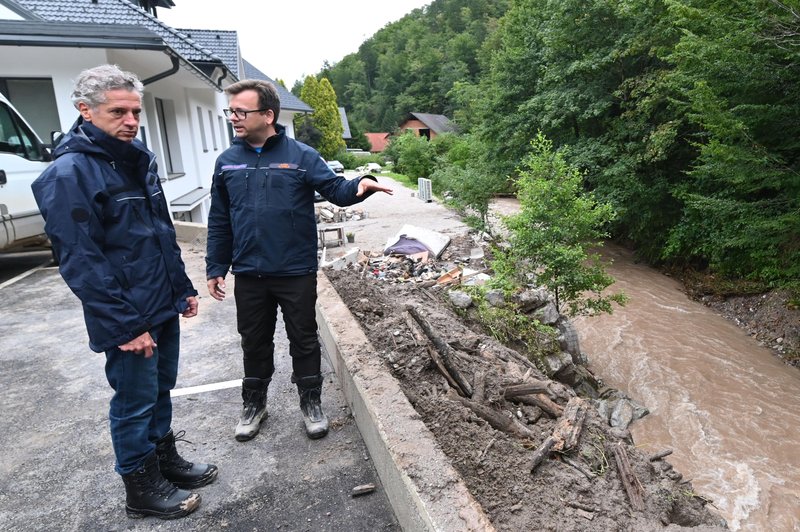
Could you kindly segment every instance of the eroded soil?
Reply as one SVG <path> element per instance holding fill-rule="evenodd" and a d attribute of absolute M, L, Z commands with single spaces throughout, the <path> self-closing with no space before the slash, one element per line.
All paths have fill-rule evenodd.
<path fill-rule="evenodd" d="M 499 344 L 465 316 L 454 311 L 443 288 L 429 282 L 400 282 L 391 276 L 376 277 L 361 263 L 340 271 L 325 270 L 328 277 L 350 309 L 410 401 L 498 530 L 632 531 L 693 529 L 698 530 L 721 530 L 721 520 L 668 463 L 668 459 L 651 461 L 633 445 L 627 432 L 611 429 L 591 405 L 575 448 L 551 455 L 531 473 L 531 455 L 553 432 L 557 419 L 536 406 L 511 402 L 502 396 L 507 386 L 535 379 L 549 381 L 523 355 Z M 532 433 L 522 438 L 492 427 L 485 418 L 466 406 L 433 362 L 429 351 L 435 349 L 406 310 L 411 304 L 454 351 L 454 363 L 460 373 L 474 388 L 472 400 L 518 422 Z M 633 471 L 643 491 L 644 510 L 635 511 L 622 482 L 612 447 L 620 442 L 627 453 Z M 467 237 L 454 239 L 435 266 L 446 271 L 469 255 L 475 244 Z M 571 388 L 550 381 L 548 396 L 562 408 L 575 394 Z"/>

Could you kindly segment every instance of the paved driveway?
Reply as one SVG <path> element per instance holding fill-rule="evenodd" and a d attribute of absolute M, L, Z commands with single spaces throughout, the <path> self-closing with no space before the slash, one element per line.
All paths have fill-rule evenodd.
<path fill-rule="evenodd" d="M 220 303 L 202 296 L 199 317 L 182 320 L 182 352 L 174 408 L 174 430 L 187 430 L 186 438 L 193 443 L 177 444 L 184 457 L 215 462 L 221 470 L 217 482 L 200 490 L 203 505 L 193 515 L 177 521 L 131 520 L 124 513 L 124 485 L 113 470 L 113 456 L 108 429 L 107 410 L 111 393 L 103 372 L 104 356 L 89 351 L 80 306 L 54 268 L 46 268 L 0 289 L 0 384 L 2 395 L 0 425 L 0 530 L 161 530 L 370 531 L 399 529 L 364 445 L 351 418 L 329 364 L 325 365 L 324 405 L 334 428 L 326 439 L 311 441 L 305 437 L 296 390 L 289 380 L 288 342 L 280 324 L 276 338 L 277 370 L 268 397 L 270 415 L 257 438 L 244 444 L 234 441 L 233 431 L 241 403 L 239 381 L 242 366 L 233 299 Z M 186 266 L 197 288 L 204 294 L 204 243 L 183 244 Z M 352 487 L 373 482 L 379 488 L 370 495 L 351 498 Z"/>

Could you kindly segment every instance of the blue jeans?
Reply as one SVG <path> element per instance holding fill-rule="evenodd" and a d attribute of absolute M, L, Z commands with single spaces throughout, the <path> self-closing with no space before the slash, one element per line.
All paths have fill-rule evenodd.
<path fill-rule="evenodd" d="M 172 407 L 170 391 L 176 384 L 179 354 L 180 329 L 179 316 L 173 318 L 149 330 L 157 346 L 152 357 L 146 358 L 141 354 L 115 348 L 106 352 L 106 377 L 115 393 L 110 402 L 109 418 L 112 441 L 116 458 L 116 470 L 121 476 L 135 471 L 155 449 L 155 442 L 167 434 L 171 427 Z"/>

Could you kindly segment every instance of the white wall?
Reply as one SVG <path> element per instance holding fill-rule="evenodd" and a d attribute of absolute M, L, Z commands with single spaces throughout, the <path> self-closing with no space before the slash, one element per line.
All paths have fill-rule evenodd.
<path fill-rule="evenodd" d="M 58 109 L 59 121 L 62 131 L 67 131 L 77 118 L 79 114 L 70 101 L 69 96 L 73 87 L 73 80 L 81 70 L 103 64 L 108 61 L 105 51 L 97 49 L 81 49 L 79 54 L 73 49 L 0 46 L 0 77 L 24 77 L 52 79 Z"/>

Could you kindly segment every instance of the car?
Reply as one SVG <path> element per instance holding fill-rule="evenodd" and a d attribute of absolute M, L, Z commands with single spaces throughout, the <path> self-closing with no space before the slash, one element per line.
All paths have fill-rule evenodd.
<path fill-rule="evenodd" d="M 11 252 L 46 247 L 47 239 L 44 228 L 45 223 L 37 205 L 31 189 L 31 184 L 47 167 L 52 159 L 49 152 L 29 124 L 4 96 L 0 93 L 0 252 Z"/>
<path fill-rule="evenodd" d="M 382 168 L 380 164 L 372 162 L 365 164 L 366 170 L 368 173 L 373 172 L 381 172 Z"/>
<path fill-rule="evenodd" d="M 343 174 L 344 172 L 344 167 L 342 163 L 336 160 L 330 160 L 332 161 L 327 161 L 327 165 L 336 173 L 339 174 Z"/>

